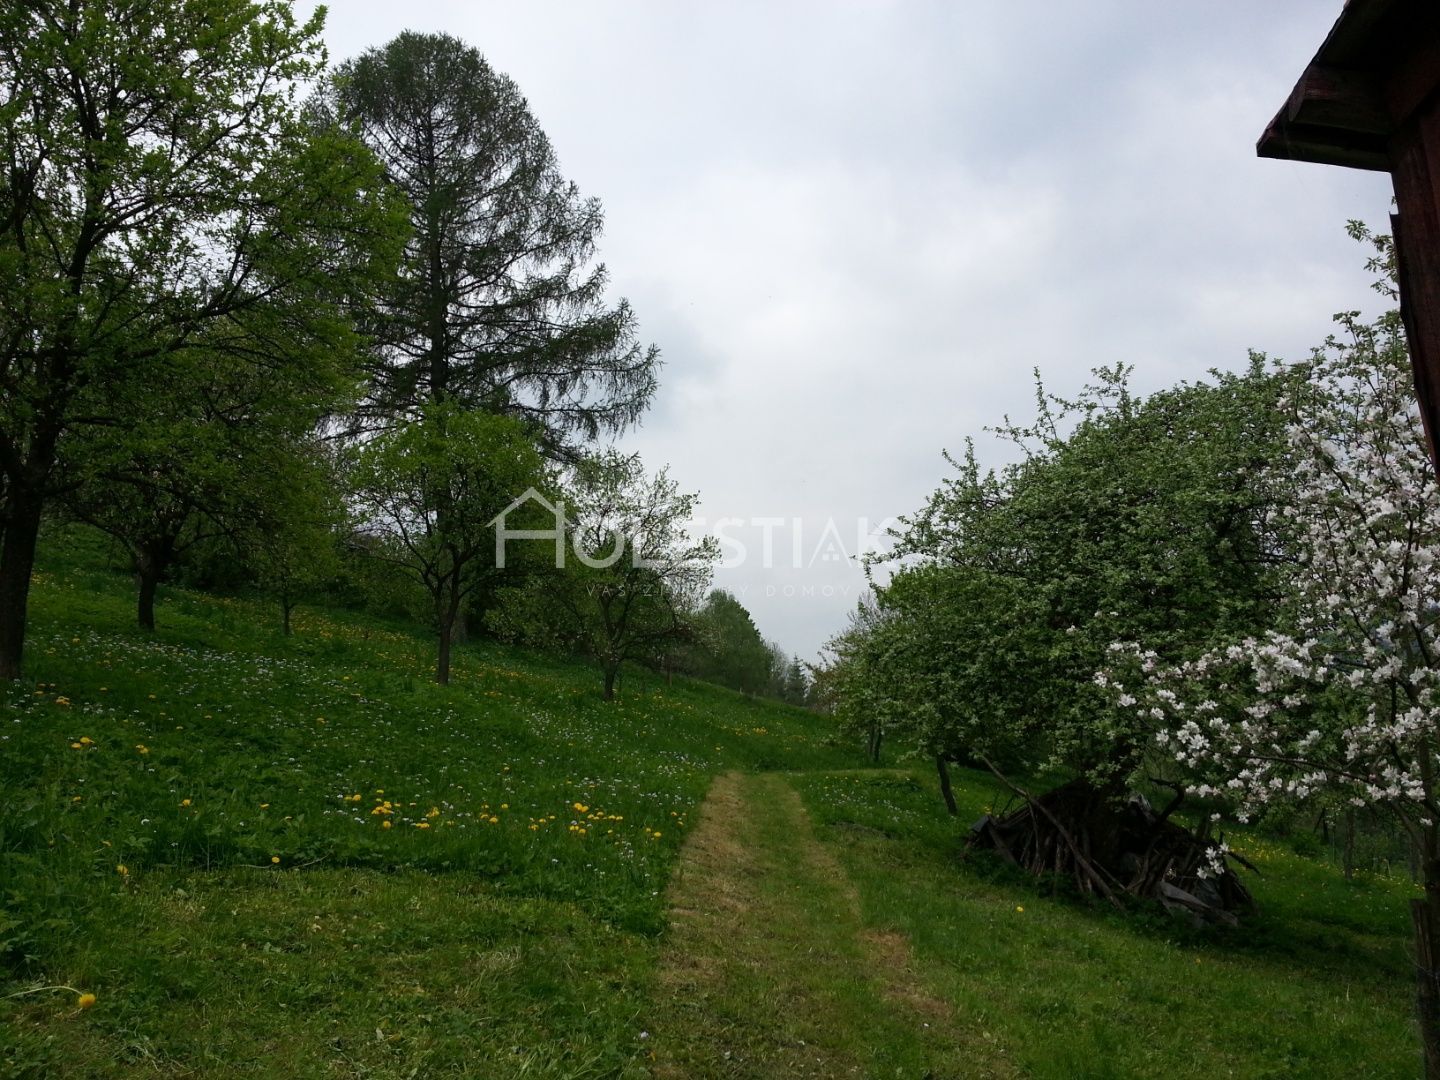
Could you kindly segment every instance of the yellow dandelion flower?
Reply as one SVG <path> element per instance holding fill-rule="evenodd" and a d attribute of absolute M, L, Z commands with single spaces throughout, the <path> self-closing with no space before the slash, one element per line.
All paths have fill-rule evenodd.
<path fill-rule="evenodd" d="M 382 829 L 389 830 L 392 826 L 392 822 L 388 819 L 386 819 L 381 822 Z"/>
<path fill-rule="evenodd" d="M 116 867 L 116 871 L 122 878 L 128 876 L 129 872 L 127 866 L 123 864 L 118 864 Z"/>
<path fill-rule="evenodd" d="M 96 1004 L 97 999 L 95 993 L 82 993 L 77 996 L 77 1004 L 80 1009 L 88 1009 L 92 1007 Z"/>
<path fill-rule="evenodd" d="M 272 855 L 270 860 L 272 864 L 278 864 L 282 861 L 278 855 Z"/>
<path fill-rule="evenodd" d="M 186 798 L 181 801 L 180 805 L 183 807 L 190 807 L 192 804 L 192 799 Z"/>
<path fill-rule="evenodd" d="M 498 816 L 491 816 L 488 820 L 490 824 L 498 824 L 499 820 Z"/>
<path fill-rule="evenodd" d="M 1015 909 L 1017 913 L 1024 913 L 1024 906 L 1017 905 Z"/>

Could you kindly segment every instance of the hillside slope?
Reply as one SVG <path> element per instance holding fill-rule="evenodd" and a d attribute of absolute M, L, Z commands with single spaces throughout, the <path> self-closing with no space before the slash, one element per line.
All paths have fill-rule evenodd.
<path fill-rule="evenodd" d="M 853 762 L 809 713 L 700 684 L 631 672 L 619 703 L 603 703 L 595 671 L 488 646 L 462 650 L 449 688 L 432 684 L 430 641 L 347 613 L 298 612 L 294 637 L 281 638 L 266 606 L 169 590 L 153 639 L 134 631 L 128 581 L 96 570 L 57 569 L 37 581 L 27 683 L 6 689 L 0 744 L 0 949 L 12 978 L 0 993 L 59 983 L 98 998 L 82 1015 L 69 991 L 23 994 L 0 1005 L 8 1029 L 0 1062 L 15 1075 L 127 1075 L 132 1071 L 264 1076 L 399 1075 L 614 1075 L 639 1052 L 637 1017 L 664 917 L 663 892 L 673 859 L 712 776 L 729 769 L 830 768 Z"/>
<path fill-rule="evenodd" d="M 1254 885 L 1262 910 L 1240 933 L 1198 933 L 1154 914 L 1128 918 L 1067 900 L 979 859 L 960 863 L 962 827 L 941 812 L 930 769 L 867 769 L 821 717 L 696 683 L 631 672 L 619 703 L 604 704 L 594 670 L 487 645 L 460 650 L 451 687 L 433 685 L 428 639 L 351 613 L 301 611 L 290 639 L 264 604 L 167 590 L 154 638 L 133 630 L 129 581 L 97 568 L 49 567 L 37 583 L 29 681 L 6 689 L 0 732 L 0 1077 L 251 1077 L 1038 1076 L 1408 1076 L 1416 1070 L 1403 879 L 1341 874 L 1253 836 L 1234 841 L 1265 871 Z M 1000 794 L 985 776 L 956 773 L 964 815 L 980 814 Z"/>

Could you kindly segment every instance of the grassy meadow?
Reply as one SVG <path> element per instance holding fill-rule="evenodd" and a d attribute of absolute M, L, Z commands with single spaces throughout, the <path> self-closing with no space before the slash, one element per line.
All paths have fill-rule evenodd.
<path fill-rule="evenodd" d="M 1359 874 L 1349 883 L 1336 868 L 1299 857 L 1274 840 L 1232 836 L 1232 846 L 1258 866 L 1259 876 L 1245 875 L 1260 908 L 1236 931 L 1196 930 L 1158 911 L 1121 916 L 1105 907 L 1066 903 L 989 859 L 962 859 L 955 829 L 935 813 L 936 794 L 925 777 L 815 775 L 797 781 L 812 817 L 860 891 L 866 923 L 908 938 L 923 986 L 957 1009 L 980 1044 L 1013 1067 L 1013 1075 L 1044 1077 L 1407 1077 L 1419 1075 L 1418 1043 L 1411 1017 L 1413 990 L 1407 900 L 1420 893 L 1409 881 Z M 961 770 L 955 776 L 963 821 L 971 821 L 1008 799 L 989 776 Z"/>
<path fill-rule="evenodd" d="M 431 683 L 431 642 L 422 634 L 343 611 L 300 610 L 292 638 L 278 634 L 278 614 L 262 602 L 164 590 L 154 637 L 135 631 L 130 581 L 96 564 L 44 567 L 35 587 L 26 682 L 5 688 L 0 730 L 0 1077 L 567 1077 L 857 1075 L 894 1076 L 1409 1076 L 1415 1072 L 1405 881 L 1341 874 L 1256 837 L 1236 845 L 1258 862 L 1260 914 L 1237 933 L 1196 932 L 1158 914 L 1128 919 L 1051 894 L 982 860 L 960 861 L 962 828 L 942 813 L 928 770 L 869 770 L 821 716 L 682 680 L 628 672 L 619 703 L 604 704 L 592 668 L 482 644 L 459 649 L 451 686 Z M 771 869 L 725 937 L 696 935 L 688 948 L 752 958 L 703 993 L 731 1022 L 690 1028 L 664 972 L 676 941 L 667 912 L 674 869 L 717 776 L 768 776 L 736 813 L 712 819 L 718 839 Z M 905 968 L 905 993 L 883 981 L 800 998 L 786 971 L 849 973 L 870 964 Z M 802 1070 L 789 1028 L 758 1037 L 787 1010 L 803 1009 L 805 1039 L 837 1048 Z M 997 796 L 983 776 L 961 773 L 962 826 Z M 905 994 L 943 1011 L 943 1039 L 909 1021 Z M 797 921 L 770 944 L 740 941 L 787 920 Z M 877 958 L 856 940 L 900 942 Z"/>

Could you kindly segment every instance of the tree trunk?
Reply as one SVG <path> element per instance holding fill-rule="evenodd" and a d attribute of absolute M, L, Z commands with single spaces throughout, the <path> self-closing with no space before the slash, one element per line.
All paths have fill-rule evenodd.
<path fill-rule="evenodd" d="M 1355 812 L 1353 808 L 1347 808 L 1344 825 L 1343 852 L 1343 874 L 1346 881 L 1353 881 L 1354 867 L 1355 821 Z"/>
<path fill-rule="evenodd" d="M 20 678 L 27 623 L 28 599 L 42 510 L 42 501 L 38 493 L 17 486 L 11 482 L 5 517 L 6 524 L 0 549 L 0 679 L 12 680 Z"/>
<path fill-rule="evenodd" d="M 292 632 L 291 616 L 294 605 L 293 600 L 288 597 L 282 595 L 281 599 L 282 613 L 282 631 L 284 636 L 291 636 Z"/>
<path fill-rule="evenodd" d="M 448 685 L 450 680 L 451 655 L 453 622 L 453 618 L 447 614 L 442 614 L 440 619 L 437 663 L 436 672 L 436 682 L 441 685 Z"/>
<path fill-rule="evenodd" d="M 460 572 L 457 567 L 451 571 L 450 575 L 439 582 L 434 596 L 439 638 L 436 674 L 436 682 L 441 685 L 448 685 L 450 681 L 452 648 L 457 620 L 460 611 L 462 598 Z"/>
<path fill-rule="evenodd" d="M 604 701 L 613 701 L 615 697 L 615 686 L 618 673 L 618 665 L 614 665 L 607 663 L 604 667 Z"/>
<path fill-rule="evenodd" d="M 1426 860 L 1425 873 L 1425 898 L 1410 901 L 1414 934 L 1418 1026 L 1420 1030 L 1426 1080 L 1440 1080 L 1440 972 L 1437 968 L 1440 958 L 1437 954 L 1437 938 L 1440 934 L 1440 861 L 1432 852 Z"/>
<path fill-rule="evenodd" d="M 137 568 L 136 573 L 138 588 L 138 624 L 141 629 L 148 632 L 155 632 L 154 603 L 160 575 L 148 559 Z"/>
<path fill-rule="evenodd" d="M 939 778 L 941 793 L 950 816 L 958 816 L 958 808 L 953 791 L 947 762 L 944 756 L 937 754 L 935 759 Z"/>

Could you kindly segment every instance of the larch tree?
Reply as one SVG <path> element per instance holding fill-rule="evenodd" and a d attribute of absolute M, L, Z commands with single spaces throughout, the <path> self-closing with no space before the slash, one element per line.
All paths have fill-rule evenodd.
<path fill-rule="evenodd" d="M 408 32 L 341 65 L 316 110 L 356 133 L 375 152 L 408 204 L 412 229 L 401 272 L 378 293 L 375 332 L 384 345 L 359 421 L 373 427 L 402 422 L 427 405 L 451 399 L 465 408 L 510 414 L 526 421 L 551 459 L 574 461 L 580 444 L 623 430 L 639 418 L 655 389 L 658 351 L 637 342 L 635 315 L 625 300 L 606 306 L 606 268 L 592 261 L 603 218 L 598 200 L 584 198 L 560 175 L 554 150 L 513 81 L 492 69 L 478 51 L 451 36 Z"/>

